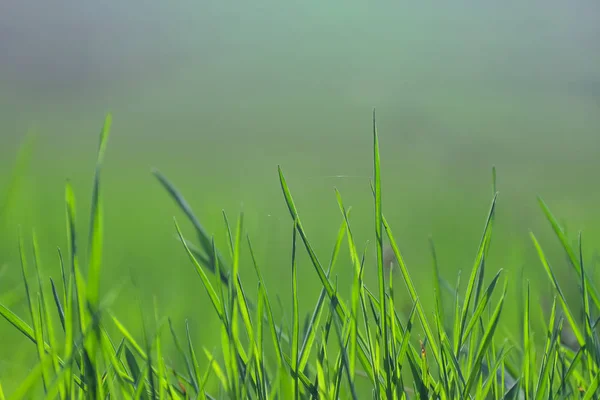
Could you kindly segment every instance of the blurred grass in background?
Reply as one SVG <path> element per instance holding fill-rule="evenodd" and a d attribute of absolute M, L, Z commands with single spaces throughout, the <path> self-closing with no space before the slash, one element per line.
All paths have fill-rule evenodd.
<path fill-rule="evenodd" d="M 102 293 L 123 284 L 114 312 L 132 328 L 139 322 L 138 299 L 149 313 L 155 296 L 161 312 L 170 316 L 180 330 L 188 317 L 197 342 L 210 348 L 215 342 L 216 317 L 205 312 L 209 301 L 175 235 L 171 219 L 179 211 L 149 172 L 155 166 L 177 185 L 220 245 L 226 244 L 221 211 L 234 215 L 242 208 L 270 294 L 280 296 L 282 306 L 275 314 L 289 324 L 291 223 L 278 184 L 276 165 L 282 164 L 306 229 L 319 257 L 328 258 L 341 221 L 333 190 L 338 187 L 347 206 L 353 206 L 352 221 L 356 243 L 374 242 L 372 199 L 368 181 L 371 174 L 370 107 L 377 106 L 382 155 L 384 208 L 427 310 L 431 305 L 431 257 L 428 238 L 434 239 L 443 276 L 453 284 L 460 269 L 470 269 L 492 195 L 491 168 L 497 166 L 499 198 L 489 270 L 507 269 L 515 282 L 530 278 L 542 305 L 550 289 L 527 232 L 535 231 L 561 279 L 566 279 L 566 260 L 535 200 L 538 193 L 566 224 L 571 239 L 582 229 L 588 263 L 593 271 L 600 224 L 598 172 L 600 165 L 600 58 L 596 4 L 582 2 L 575 5 L 534 2 L 524 8 L 462 5 L 455 8 L 345 5 L 344 11 L 310 3 L 299 5 L 225 5 L 215 2 L 185 2 L 169 10 L 155 2 L 137 14 L 133 7 L 77 6 L 67 13 L 38 20 L 90 18 L 36 42 L 22 40 L 17 24 L 9 25 L 7 16 L 1 21 L 13 45 L 0 69 L 0 117 L 3 122 L 0 140 L 0 196 L 8 195 L 19 147 L 29 131 L 36 136 L 29 163 L 19 173 L 19 180 L 0 222 L 0 300 L 21 315 L 25 306 L 18 268 L 17 225 L 38 235 L 45 275 L 60 276 L 56 247 L 66 248 L 63 195 L 65 178 L 72 180 L 82 217 L 89 208 L 97 133 L 106 110 L 114 113 L 113 133 L 104 172 L 106 231 Z M 35 362 L 35 349 L 3 322 L 0 333 L 8 345 L 0 346 L 0 375 L 7 391 Z M 319 293 L 312 267 L 302 252 L 297 263 L 301 315 L 311 309 Z M 349 294 L 352 277 L 348 254 L 344 251 L 338 271 L 340 291 Z M 509 311 L 518 300 L 519 286 L 515 284 L 502 321 L 510 331 L 520 316 Z M 254 276 L 245 250 L 239 274 L 252 283 Z M 36 12 L 13 6 L 13 19 L 31 19 Z M 376 285 L 374 251 L 365 278 L 367 285 Z M 90 45 L 69 52 L 69 40 L 88 37 Z M 87 219 L 79 218 L 81 232 L 87 232 Z"/>

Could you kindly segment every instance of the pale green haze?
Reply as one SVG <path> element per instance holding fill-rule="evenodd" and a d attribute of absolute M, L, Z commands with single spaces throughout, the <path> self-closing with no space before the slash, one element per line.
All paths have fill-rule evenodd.
<path fill-rule="evenodd" d="M 373 197 L 369 183 L 373 173 L 372 108 L 376 107 L 381 145 L 384 214 L 391 224 L 426 309 L 433 307 L 429 237 L 434 239 L 442 275 L 454 286 L 459 270 L 470 272 L 492 197 L 492 166 L 497 167 L 498 206 L 487 276 L 504 267 L 513 283 L 507 306 L 514 307 L 520 282 L 529 277 L 535 290 L 535 323 L 541 322 L 540 305 L 550 304 L 550 286 L 527 233 L 534 230 L 559 276 L 575 290 L 577 281 L 565 272 L 566 258 L 535 199 L 540 194 L 575 242 L 580 229 L 587 249 L 584 256 L 593 272 L 600 235 L 600 4 L 596 1 L 309 1 L 3 0 L 0 13 L 0 201 L 5 201 L 19 148 L 29 133 L 36 135 L 31 159 L 0 220 L 0 302 L 27 317 L 17 244 L 17 226 L 21 226 L 29 254 L 31 229 L 35 229 L 40 244 L 44 282 L 61 281 L 56 247 L 67 248 L 63 184 L 70 178 L 76 194 L 81 253 L 84 258 L 98 136 L 106 113 L 112 112 L 113 126 L 102 178 L 106 221 L 101 295 L 118 295 L 111 308 L 137 338 L 142 336 L 141 312 L 153 312 L 153 299 L 181 332 L 187 317 L 199 349 L 218 347 L 220 327 L 203 286 L 176 235 L 174 215 L 188 238 L 194 242 L 193 228 L 150 172 L 156 167 L 178 187 L 224 254 L 228 254 L 222 209 L 233 225 L 241 209 L 279 321 L 291 325 L 291 261 L 292 222 L 282 194 L 276 167 L 281 164 L 307 232 L 323 265 L 328 263 L 342 219 L 333 188 L 338 188 L 351 212 L 352 229 L 360 253 L 368 245 L 365 281 L 376 292 Z M 5 391 L 10 393 L 36 362 L 35 347 L 4 320 L 0 322 L 0 375 Z M 301 323 L 313 308 L 321 286 L 304 250 L 297 257 Z M 346 297 L 351 291 L 352 268 L 345 241 L 336 271 L 340 293 Z M 240 273 L 251 298 L 255 297 L 256 279 L 244 238 Z M 404 311 L 405 289 L 399 273 L 395 278 L 397 309 Z M 502 318 L 507 330 L 512 330 L 520 316 L 509 310 Z M 165 353 L 173 352 L 174 344 L 165 337 Z"/>

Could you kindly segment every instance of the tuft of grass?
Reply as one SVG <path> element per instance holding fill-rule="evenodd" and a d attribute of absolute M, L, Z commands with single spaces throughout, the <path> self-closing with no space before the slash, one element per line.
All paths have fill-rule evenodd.
<path fill-rule="evenodd" d="M 291 218 L 291 326 L 279 323 L 249 236 L 244 231 L 244 213 L 240 213 L 233 230 L 225 211 L 223 214 L 228 250 L 222 253 L 178 189 L 157 170 L 154 175 L 194 228 L 197 244 L 185 238 L 179 222 L 174 218 L 174 230 L 220 322 L 220 348 L 209 349 L 196 343 L 188 319 L 181 333 L 171 317 L 160 318 L 155 300 L 152 324 L 142 314 L 142 332 L 131 331 L 127 322 L 117 318 L 111 307 L 116 290 L 102 291 L 103 215 L 100 177 L 112 121 L 108 114 L 100 135 L 90 212 L 90 229 L 85 264 L 81 260 L 76 222 L 76 199 L 74 189 L 68 181 L 65 188 L 67 252 L 58 251 L 61 270 L 60 280 L 49 279 L 49 290 L 45 283 L 37 236 L 33 233 L 31 255 L 20 231 L 17 239 L 28 315 L 21 317 L 0 303 L 0 315 L 34 344 L 37 362 L 28 375 L 7 398 L 184 399 L 288 399 L 374 398 L 379 399 L 490 399 L 599 398 L 600 375 L 599 306 L 597 291 L 584 263 L 582 234 L 575 251 L 564 230 L 541 198 L 539 204 L 579 280 L 579 296 L 569 301 L 534 233 L 531 240 L 555 294 L 541 346 L 536 343 L 534 327 L 535 297 L 528 281 L 518 311 L 522 329 L 520 341 L 507 337 L 500 328 L 507 313 L 506 298 L 510 282 L 502 269 L 492 273 L 486 263 L 491 246 L 498 201 L 496 170 L 492 169 L 493 198 L 464 290 L 460 290 L 460 273 L 454 288 L 443 275 L 432 238 L 433 309 L 426 309 L 385 215 L 379 134 L 374 109 L 372 121 L 373 178 L 370 189 L 373 194 L 377 289 L 368 287 L 364 280 L 369 248 L 359 249 L 352 227 L 351 208 L 345 205 L 340 191 L 334 190 L 342 219 L 327 266 L 316 254 L 281 166 L 277 167 L 282 193 Z M 303 249 L 321 287 L 319 297 L 301 325 L 298 271 Z M 341 297 L 335 270 L 346 239 L 353 279 L 349 298 Z M 397 268 L 410 300 L 410 311 L 403 316 L 396 307 L 398 287 L 392 278 Z M 251 264 L 256 276 L 255 282 L 242 281 L 239 271 Z M 168 354 L 163 331 L 167 322 L 175 353 Z M 37 285 L 31 285 L 29 258 L 32 254 Z M 248 285 L 256 285 L 256 298 L 249 298 Z M 577 346 L 570 346 L 564 335 L 572 335 Z M 54 332 L 55 318 L 60 324 L 63 332 Z M 242 257 L 244 248 L 249 251 L 249 261 Z M 388 266 L 389 251 L 396 261 Z M 453 309 L 444 306 L 450 297 Z M 390 246 L 384 255 L 384 240 Z M 0 399 L 6 398 L 0 385 Z M 142 342 L 134 339 L 141 332 Z"/>

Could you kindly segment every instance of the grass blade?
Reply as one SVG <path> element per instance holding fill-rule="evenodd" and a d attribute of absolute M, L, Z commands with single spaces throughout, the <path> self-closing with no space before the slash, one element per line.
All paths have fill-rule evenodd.
<path fill-rule="evenodd" d="M 484 356 L 490 345 L 495 331 L 497 327 L 502 309 L 503 308 L 506 291 L 506 283 L 502 296 L 499 301 L 489 322 L 484 334 L 476 356 L 473 369 L 470 371 L 466 386 L 463 392 L 463 396 L 467 397 L 471 391 L 476 380 L 481 372 L 480 366 Z"/>
<path fill-rule="evenodd" d="M 180 192 L 175 187 L 165 176 L 161 174 L 158 170 L 154 169 L 153 173 L 163 187 L 173 199 L 184 213 L 195 229 L 200 243 L 205 253 L 209 255 L 212 259 L 212 251 L 211 238 L 194 214 L 191 207 Z M 217 256 L 221 268 L 227 269 L 227 264 L 222 256 L 219 252 Z M 210 263 L 207 267 L 214 273 L 215 269 L 214 263 Z"/>
<path fill-rule="evenodd" d="M 564 312 L 568 320 L 573 332 L 580 346 L 584 346 L 585 340 L 578 327 L 573 316 L 572 312 L 567 304 L 566 299 L 551 268 L 539 243 L 532 232 L 530 235 L 536 249 L 541 262 L 544 268 L 547 273 L 554 288 L 558 293 L 561 304 Z"/>
<path fill-rule="evenodd" d="M 490 238 L 487 231 L 490 229 L 491 223 L 495 210 L 497 194 L 495 194 L 487 217 L 478 251 L 477 252 L 475 260 L 468 283 L 464 302 L 462 308 L 459 336 L 458 337 L 458 343 L 459 347 L 455 348 L 455 353 L 458 353 L 459 348 L 463 343 L 465 329 L 467 317 L 475 286 L 476 279 L 480 272 L 483 265 L 482 263 L 487 244 Z"/>
<path fill-rule="evenodd" d="M 443 327 L 445 322 L 444 312 L 444 308 L 442 302 L 442 292 L 440 288 L 441 276 L 439 269 L 437 254 L 433 238 L 429 237 L 429 241 L 432 257 L 434 276 L 433 282 L 434 284 L 434 289 L 437 294 L 436 300 L 437 308 L 439 311 L 439 316 Z"/>
<path fill-rule="evenodd" d="M 291 262 L 292 266 L 292 289 L 293 317 L 292 340 L 292 366 L 294 370 L 294 399 L 299 400 L 299 363 L 299 326 L 298 303 L 297 274 L 296 254 L 297 224 L 296 226 L 297 221 L 294 221 L 293 232 L 292 254 L 292 258 Z"/>
<path fill-rule="evenodd" d="M 193 376 L 193 382 L 201 382 L 202 378 L 199 364 L 192 342 L 188 321 L 186 321 L 186 335 L 188 343 L 188 349 L 192 363 L 194 375 Z M 200 394 L 199 390 L 197 394 Z"/>
<path fill-rule="evenodd" d="M 170 318 L 169 319 L 169 325 L 172 336 L 177 350 L 180 355 L 184 361 L 188 372 L 188 376 L 194 387 L 196 394 L 201 394 L 199 384 L 196 379 L 196 375 L 193 369 L 189 359 L 184 352 L 180 342 L 176 334 Z"/>
<path fill-rule="evenodd" d="M 383 223 L 382 204 L 380 159 L 379 148 L 379 140 L 377 131 L 376 116 L 375 108 L 373 111 L 373 156 L 375 203 L 375 226 L 376 242 L 377 264 L 379 293 L 380 313 L 381 317 L 380 321 L 383 341 L 382 346 L 384 350 L 384 370 L 387 376 L 386 391 L 386 396 L 392 399 L 391 362 L 391 358 L 389 346 L 389 334 L 387 324 L 387 304 L 385 294 L 385 272 L 383 262 Z"/>
<path fill-rule="evenodd" d="M 101 264 L 102 260 L 103 234 L 103 213 L 100 189 L 100 180 L 101 170 L 106 150 L 112 122 L 112 118 L 111 114 L 107 114 L 100 135 L 99 144 L 91 205 L 91 215 L 89 239 L 89 248 L 87 292 L 88 298 L 93 307 L 97 306 L 98 302 Z"/>
<path fill-rule="evenodd" d="M 322 313 L 326 292 L 324 288 L 322 288 L 315 308 L 309 321 L 307 333 L 305 334 L 303 343 L 300 352 L 299 370 L 303 371 L 307 364 L 314 341 L 316 337 L 316 328 L 319 324 Z M 335 245 L 333 251 L 327 274 L 328 279 L 338 256 L 340 247 L 346 232 L 346 222 L 344 221 L 340 227 Z"/>
<path fill-rule="evenodd" d="M 190 259 L 195 266 L 196 270 L 200 277 L 204 286 L 207 291 L 213 305 L 220 319 L 224 321 L 224 312 L 223 305 L 220 301 L 218 296 L 203 269 L 198 262 L 190 250 L 185 241 L 182 233 L 176 220 L 174 220 L 176 229 L 178 234 L 185 249 Z"/>
<path fill-rule="evenodd" d="M 28 282 L 28 269 L 24 246 L 21 234 L 19 231 L 19 249 L 21 265 L 22 276 L 24 284 L 29 311 L 33 327 L 33 332 L 37 349 L 39 362 L 41 365 L 45 365 L 45 353 L 42 326 L 42 322 L 34 305 L 33 295 L 32 294 Z M 45 366 L 41 371 L 44 390 L 46 393 L 50 379 L 46 371 Z"/>
<path fill-rule="evenodd" d="M 538 197 L 538 202 L 543 212 L 550 223 L 552 228 L 568 256 L 571 266 L 574 268 L 578 275 L 582 275 L 581 266 L 573 249 L 569 243 L 568 239 L 564 231 L 546 204 L 541 197 Z M 585 272 L 584 273 L 590 291 L 590 295 L 597 308 L 600 309 L 600 297 L 595 287 Z"/>

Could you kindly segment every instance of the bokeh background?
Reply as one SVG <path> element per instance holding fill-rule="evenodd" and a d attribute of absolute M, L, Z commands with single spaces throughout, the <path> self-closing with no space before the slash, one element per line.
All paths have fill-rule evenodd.
<path fill-rule="evenodd" d="M 562 252 L 535 200 L 540 194 L 576 240 L 578 230 L 583 232 L 586 262 L 593 271 L 600 230 L 598 173 L 600 164 L 600 8 L 595 1 L 418 2 L 294 2 L 140 1 L 9 0 L 0 4 L 0 193 L 3 199 L 0 232 L 0 301 L 28 319 L 18 259 L 17 227 L 21 225 L 30 251 L 29 233 L 35 228 L 40 244 L 44 279 L 60 277 L 56 247 L 66 250 L 64 183 L 70 178 L 77 194 L 79 238 L 85 243 L 98 134 L 106 112 L 113 112 L 113 125 L 103 177 L 106 221 L 102 293 L 119 292 L 113 310 L 139 339 L 142 331 L 140 310 L 152 312 L 153 297 L 181 334 L 187 317 L 196 343 L 211 349 L 219 344 L 217 322 L 201 283 L 175 235 L 174 215 L 192 240 L 193 229 L 151 174 L 156 167 L 177 185 L 224 253 L 226 249 L 222 209 L 233 222 L 241 209 L 270 293 L 279 320 L 291 322 L 290 258 L 292 225 L 279 185 L 276 165 L 282 165 L 307 231 L 322 262 L 328 262 L 341 220 L 333 189 L 340 189 L 346 205 L 353 207 L 351 224 L 360 249 L 369 242 L 367 284 L 376 283 L 373 208 L 369 179 L 372 173 L 371 110 L 376 106 L 382 151 L 384 212 L 390 222 L 425 306 L 432 305 L 430 235 L 435 241 L 443 277 L 454 285 L 459 270 L 463 270 L 463 286 L 472 265 L 492 197 L 492 166 L 497 166 L 499 197 L 489 271 L 505 268 L 511 281 L 509 311 L 502 317 L 506 332 L 515 332 L 518 322 L 517 300 L 525 278 L 533 282 L 537 316 L 549 293 L 545 276 L 527 233 L 535 231 L 565 285 L 577 290 Z M 35 347 L 4 321 L 0 321 L 0 379 L 9 393 L 35 364 Z M 302 251 L 299 262 L 300 313 L 311 311 L 321 289 L 314 269 Z M 33 136 L 32 154 L 15 187 L 10 184 L 20 145 Z M 352 271 L 345 247 L 336 270 L 341 293 L 349 293 Z M 256 293 L 256 281 L 245 246 L 240 272 L 251 297 Z M 397 278 L 399 309 L 408 308 L 400 274 Z M 173 344 L 166 335 L 166 352 L 173 352 Z"/>

